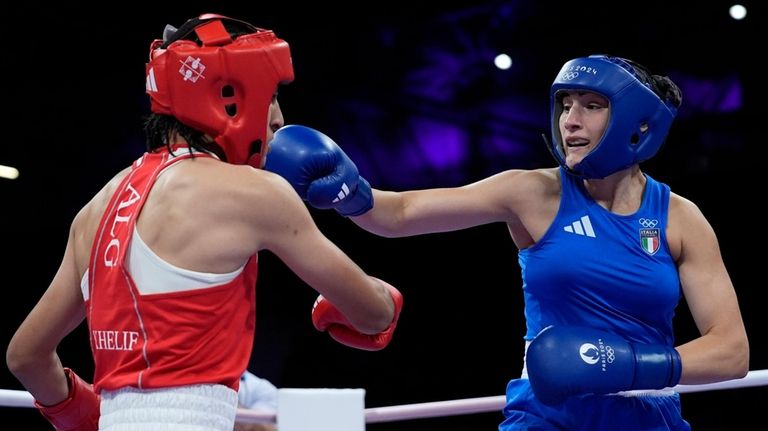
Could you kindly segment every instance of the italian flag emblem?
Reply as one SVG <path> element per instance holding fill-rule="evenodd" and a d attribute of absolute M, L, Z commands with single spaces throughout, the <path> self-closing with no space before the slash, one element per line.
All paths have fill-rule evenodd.
<path fill-rule="evenodd" d="M 650 255 L 654 254 L 659 250 L 660 246 L 660 228 L 640 228 L 640 240 L 641 246 L 644 251 Z"/>

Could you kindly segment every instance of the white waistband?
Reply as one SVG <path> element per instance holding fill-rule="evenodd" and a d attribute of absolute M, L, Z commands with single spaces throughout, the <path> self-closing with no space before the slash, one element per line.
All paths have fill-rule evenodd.
<path fill-rule="evenodd" d="M 105 431 L 229 431 L 233 429 L 237 406 L 237 391 L 222 385 L 203 384 L 178 387 L 144 390 L 133 388 L 123 388 L 113 391 L 101 391 L 101 413 L 99 429 Z"/>

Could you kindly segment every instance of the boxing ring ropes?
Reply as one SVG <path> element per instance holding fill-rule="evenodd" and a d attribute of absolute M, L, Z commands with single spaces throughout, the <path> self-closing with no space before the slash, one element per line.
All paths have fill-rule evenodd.
<path fill-rule="evenodd" d="M 366 423 L 390 422 L 404 420 L 439 417 L 490 412 L 501 412 L 505 403 L 505 395 L 493 396 L 392 406 L 365 408 L 364 413 Z M 673 388 L 680 393 L 698 392 L 761 386 L 768 386 L 768 369 L 751 371 L 743 378 L 714 383 L 695 385 L 678 385 Z M 0 406 L 13 407 L 34 407 L 32 395 L 25 391 L 0 389 Z M 242 409 L 237 409 L 237 420 L 244 423 L 276 423 L 276 412 Z"/>

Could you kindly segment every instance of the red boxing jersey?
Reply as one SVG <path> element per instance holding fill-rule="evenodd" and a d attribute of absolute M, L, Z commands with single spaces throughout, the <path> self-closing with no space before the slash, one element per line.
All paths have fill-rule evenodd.
<path fill-rule="evenodd" d="M 192 156 L 185 147 L 172 154 L 166 149 L 144 155 L 133 163 L 132 168 L 112 197 L 99 225 L 91 253 L 88 278 L 88 298 L 85 302 L 92 351 L 95 363 L 94 388 L 98 393 L 102 389 L 113 390 L 127 386 L 146 389 L 196 384 L 221 384 L 238 391 L 241 374 L 249 362 L 255 330 L 255 287 L 257 276 L 257 255 L 250 257 L 243 270 L 229 282 L 207 288 L 141 295 L 128 271 L 125 260 L 137 218 L 159 173 L 174 163 Z M 203 153 L 195 153 L 194 157 L 212 157 Z"/>

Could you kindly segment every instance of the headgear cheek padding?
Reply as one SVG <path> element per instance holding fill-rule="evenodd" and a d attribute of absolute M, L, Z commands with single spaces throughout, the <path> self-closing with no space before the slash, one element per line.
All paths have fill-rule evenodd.
<path fill-rule="evenodd" d="M 217 15 L 206 14 L 197 19 L 202 22 L 193 29 L 201 44 L 185 39 L 173 41 L 162 49 L 163 41 L 157 40 L 151 45 L 150 60 L 146 67 L 147 78 L 146 90 L 150 97 L 152 113 L 172 115 L 182 123 L 211 136 L 223 151 L 227 161 L 236 164 L 248 164 L 259 168 L 267 147 L 266 139 L 270 104 L 279 84 L 291 82 L 294 78 L 289 46 L 271 31 L 257 28 L 245 23 Z M 232 38 L 222 22 L 229 20 L 246 26 L 253 32 Z"/>
<path fill-rule="evenodd" d="M 665 95 L 663 100 L 652 88 L 656 85 L 655 78 L 642 69 L 638 70 L 630 61 L 615 57 L 594 55 L 589 57 L 573 59 L 564 64 L 552 85 L 550 93 L 552 146 L 551 151 L 557 160 L 569 173 L 587 178 L 603 178 L 618 171 L 651 158 L 656 154 L 664 142 L 677 112 L 680 99 L 672 100 Z M 600 142 L 581 161 L 571 168 L 566 166 L 564 149 L 559 127 L 559 119 L 563 109 L 559 92 L 571 90 L 595 92 L 609 99 L 610 117 Z"/>

